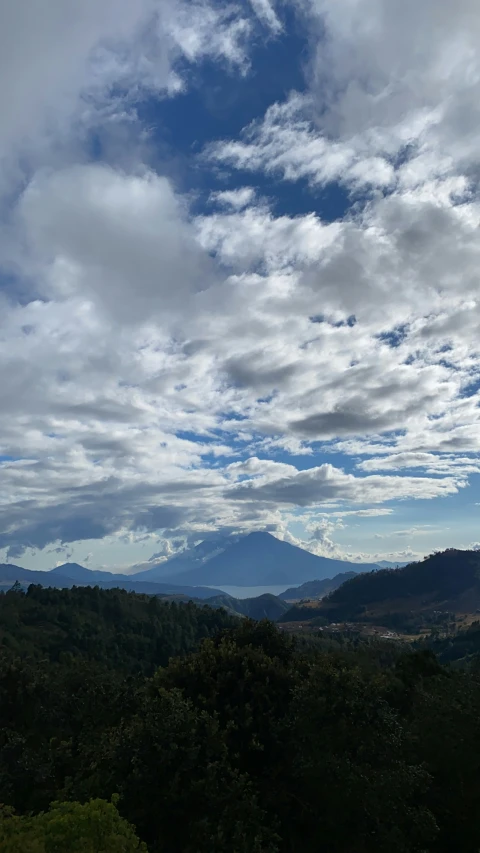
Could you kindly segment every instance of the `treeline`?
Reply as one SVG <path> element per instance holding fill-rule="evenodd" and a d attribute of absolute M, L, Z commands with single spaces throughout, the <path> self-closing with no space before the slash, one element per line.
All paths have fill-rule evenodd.
<path fill-rule="evenodd" d="M 221 629 L 234 626 L 236 619 L 223 611 L 200 606 L 190 602 L 179 603 L 152 596 L 136 594 L 119 589 L 103 590 L 97 587 L 75 587 L 71 589 L 57 589 L 31 585 L 25 595 L 18 589 L 0 595 L 0 648 L 34 659 L 47 657 L 50 662 L 67 662 L 73 658 L 104 663 L 108 668 L 130 673 L 151 675 L 156 667 L 166 665 L 170 657 L 184 654 L 196 648 L 201 640 L 213 636 Z"/>
<path fill-rule="evenodd" d="M 137 596 L 103 592 L 99 628 L 105 621 L 102 654 L 76 641 L 68 650 L 58 647 L 58 606 L 62 599 L 66 622 L 90 624 L 90 605 L 95 593 L 83 590 L 44 591 L 43 606 L 53 612 L 44 622 L 25 603 L 40 592 L 9 593 L 1 603 L 0 618 L 11 617 L 0 661 L 0 803 L 0 850 L 33 853 L 129 853 L 145 844 L 151 853 L 406 853 L 477 853 L 480 848 L 480 682 L 475 673 L 443 669 L 429 649 L 401 655 L 396 647 L 374 642 L 294 641 L 268 622 L 223 624 L 226 614 L 199 610 L 196 640 L 207 625 L 210 634 L 197 648 L 143 675 L 141 669 L 153 664 L 151 655 L 135 671 L 133 655 L 120 637 L 116 648 L 113 635 L 142 636 L 150 603 Z M 168 606 L 169 622 L 183 630 L 189 605 Z M 125 623 L 108 613 L 107 598 L 125 605 Z M 67 598 L 47 600 L 50 592 Z"/>

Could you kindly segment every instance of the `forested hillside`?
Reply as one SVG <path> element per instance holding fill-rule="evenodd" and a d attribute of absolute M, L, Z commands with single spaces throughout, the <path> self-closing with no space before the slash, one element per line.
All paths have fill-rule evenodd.
<path fill-rule="evenodd" d="M 225 612 L 187 602 L 165 601 L 156 597 L 129 593 L 120 589 L 109 590 L 87 587 L 78 587 L 71 589 L 54 589 L 31 585 L 26 594 L 11 592 L 0 595 L 0 649 L 36 659 L 48 658 L 52 663 L 72 659 L 101 662 L 109 667 L 127 673 L 151 674 L 157 666 L 167 664 L 170 657 L 183 654 L 196 648 L 202 639 L 215 635 L 221 629 L 233 626 L 237 620 Z"/>
<path fill-rule="evenodd" d="M 438 637 L 428 637 L 421 641 L 417 644 L 419 648 L 425 647 L 431 649 L 442 663 L 447 663 L 455 665 L 469 666 L 480 672 L 480 621 L 474 621 L 467 629 L 459 631 L 450 636 Z"/>
<path fill-rule="evenodd" d="M 400 569 L 388 569 L 356 575 L 333 591 L 318 605 L 318 616 L 323 616 L 326 621 L 371 621 L 394 627 L 403 627 L 422 621 L 423 616 L 440 610 L 461 613 L 475 613 L 480 606 L 480 553 L 475 551 L 464 551 L 449 549 L 443 552 L 432 554 L 422 562 L 414 563 Z"/>
<path fill-rule="evenodd" d="M 237 599 L 225 594 L 215 596 L 205 600 L 205 603 L 213 607 L 219 607 L 223 608 L 228 612 L 258 620 L 266 618 L 272 621 L 278 621 L 283 614 L 289 609 L 289 605 L 280 598 L 268 593 L 252 598 Z"/>
<path fill-rule="evenodd" d="M 474 671 L 444 669 L 429 650 L 403 654 L 400 646 L 374 641 L 294 640 L 280 633 L 272 623 L 233 619 L 221 611 L 170 604 L 118 591 L 33 589 L 26 594 L 14 591 L 0 598 L 1 649 L 0 666 L 0 823 L 1 853 L 127 853 L 147 849 L 152 853 L 397 853 L 477 853 L 480 848 L 480 681 Z"/>
<path fill-rule="evenodd" d="M 280 598 L 287 601 L 290 600 L 313 599 L 320 598 L 336 589 L 348 580 L 356 576 L 357 572 L 344 572 L 334 576 L 333 578 L 327 578 L 323 580 L 314 580 L 304 583 L 297 587 L 293 587 L 289 588 L 279 595 Z"/>

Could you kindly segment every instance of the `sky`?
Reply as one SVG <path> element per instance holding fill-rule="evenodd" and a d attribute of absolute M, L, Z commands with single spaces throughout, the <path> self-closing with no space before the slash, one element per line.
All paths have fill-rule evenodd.
<path fill-rule="evenodd" d="M 480 508 L 480 316 L 479 287 L 480 7 L 477 0 L 247 0 L 81 0 L 0 0 L 0 561 L 43 570 L 72 559 L 87 566 L 125 571 L 165 559 L 205 538 L 263 530 L 322 555 L 359 561 L 412 559 L 440 548 L 477 546 Z"/>

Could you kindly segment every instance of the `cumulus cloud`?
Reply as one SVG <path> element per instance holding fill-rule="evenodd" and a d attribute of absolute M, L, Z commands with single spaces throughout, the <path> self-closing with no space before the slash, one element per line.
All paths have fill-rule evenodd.
<path fill-rule="evenodd" d="M 314 504 L 322 504 L 337 500 L 347 500 L 353 502 L 381 502 L 390 500 L 414 497 L 427 499 L 455 493 L 462 484 L 452 478 L 441 478 L 373 476 L 358 478 L 327 464 L 300 472 L 292 467 L 288 474 L 275 479 L 263 476 L 249 482 L 238 485 L 231 489 L 229 493 L 230 497 L 239 500 L 253 500 L 275 504 L 284 503 L 291 505 L 306 506 Z"/>
<path fill-rule="evenodd" d="M 240 210 L 248 206 L 255 198 L 255 189 L 247 186 L 232 190 L 217 191 L 210 194 L 210 201 L 216 203 L 222 207 L 229 208 L 236 210 Z"/>
<path fill-rule="evenodd" d="M 186 303 L 189 295 L 214 282 L 214 270 L 190 231 L 185 212 L 166 178 L 153 174 L 125 175 L 103 165 L 85 165 L 54 173 L 38 175 L 22 196 L 18 214 L 30 241 L 37 278 L 43 281 L 44 296 L 57 299 L 75 297 L 97 300 L 106 307 L 108 314 L 123 322 L 135 321 Z"/>
<path fill-rule="evenodd" d="M 249 19 L 235 6 L 221 7 L 207 0 L 186 3 L 181 0 L 139 0 L 133 4 L 125 0 L 85 0 L 80 5 L 72 0 L 52 0 L 40 6 L 32 5 L 26 0 L 18 0 L 13 4 L 4 1 L 0 6 L 0 107 L 3 115 L 0 144 L 7 146 L 38 134 L 45 122 L 71 110 L 75 99 L 81 92 L 102 90 L 116 82 L 147 88 L 153 86 L 160 91 L 179 88 L 178 75 L 174 67 L 178 57 L 196 61 L 208 56 L 242 66 L 247 62 Z"/>

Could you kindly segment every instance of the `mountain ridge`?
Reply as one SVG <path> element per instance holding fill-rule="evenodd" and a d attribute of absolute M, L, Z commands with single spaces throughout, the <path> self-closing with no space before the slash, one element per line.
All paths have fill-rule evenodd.
<path fill-rule="evenodd" d="M 208 587 L 180 585 L 171 583 L 156 583 L 145 581 L 136 581 L 133 576 L 117 575 L 99 572 L 108 576 L 110 580 L 99 580 L 95 571 L 80 567 L 84 571 L 83 580 L 78 577 L 79 572 L 74 572 L 77 576 L 72 578 L 60 573 L 59 570 L 69 570 L 68 566 L 78 566 L 78 564 L 66 564 L 49 571 L 40 571 L 30 570 L 10 564 L 0 564 L 0 588 L 10 588 L 17 581 L 24 586 L 33 584 L 45 587 L 62 588 L 70 589 L 74 586 L 97 586 L 103 589 L 121 588 L 127 591 L 150 595 L 179 595 L 188 598 L 204 599 L 216 594 L 223 595 L 222 591 Z"/>
<path fill-rule="evenodd" d="M 97 570 L 89 569 L 77 563 L 66 563 L 49 570 L 48 574 L 59 574 L 76 580 L 95 579 L 102 581 L 122 580 L 130 577 L 120 573 L 110 572 L 106 570 Z"/>
<path fill-rule="evenodd" d="M 406 623 L 442 612 L 463 614 L 474 613 L 480 608 L 480 553 L 476 551 L 464 551 L 457 549 L 448 549 L 443 552 L 431 554 L 422 561 L 411 563 L 401 569 L 386 569 L 356 575 L 319 602 L 316 615 L 322 616 L 328 621 L 374 622 L 381 624 Z"/>
<path fill-rule="evenodd" d="M 348 580 L 352 579 L 358 572 L 348 572 L 340 573 L 332 578 L 327 578 L 322 580 L 316 579 L 312 581 L 308 581 L 298 587 L 292 587 L 286 590 L 277 597 L 283 600 L 298 600 L 312 598 L 319 598 L 331 592 L 336 589 Z"/>

